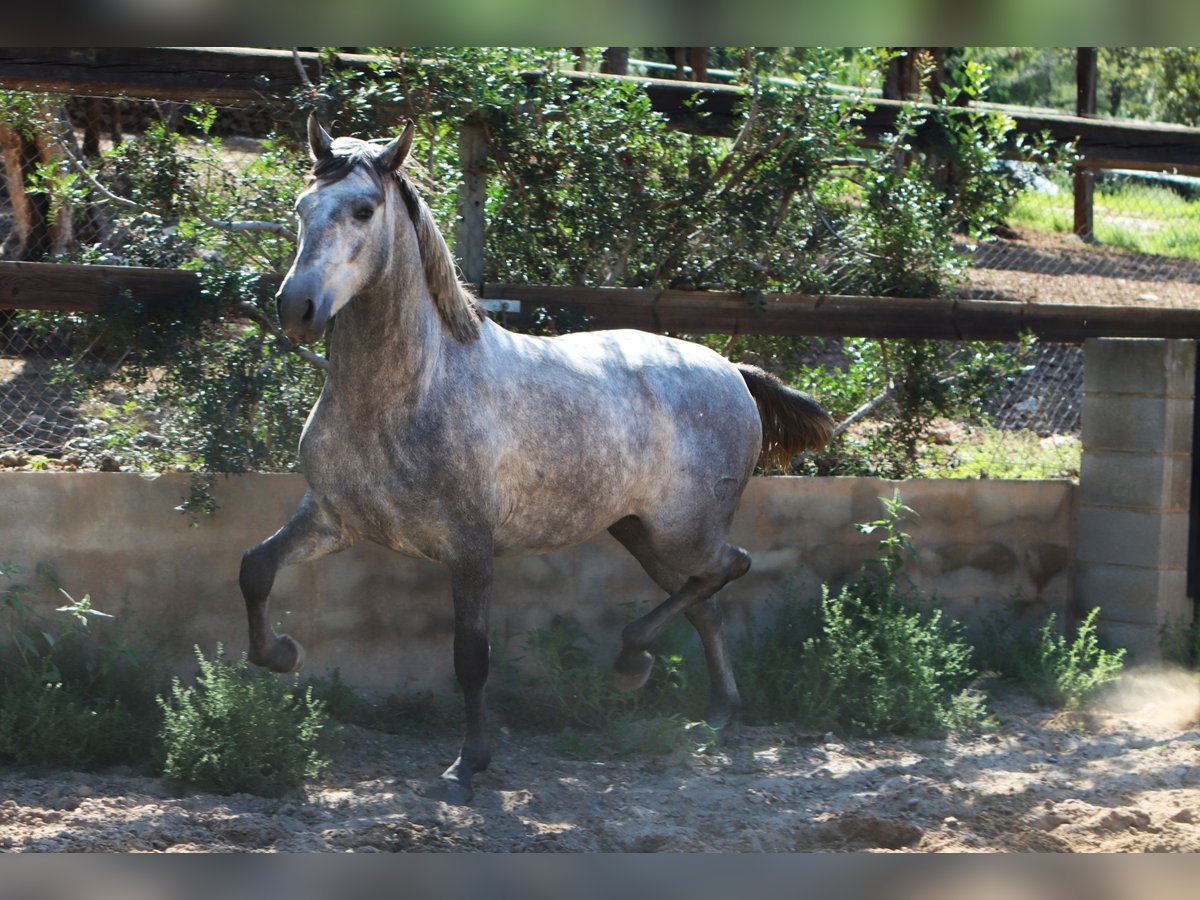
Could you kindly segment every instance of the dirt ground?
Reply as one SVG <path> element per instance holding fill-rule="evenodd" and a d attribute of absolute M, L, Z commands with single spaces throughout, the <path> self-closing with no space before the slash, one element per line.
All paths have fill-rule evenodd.
<path fill-rule="evenodd" d="M 980 735 L 940 740 L 854 741 L 775 728 L 743 728 L 711 754 L 576 760 L 563 755 L 554 737 L 499 732 L 492 769 L 478 777 L 476 797 L 469 807 L 450 806 L 425 795 L 436 773 L 454 753 L 454 735 L 423 741 L 348 726 L 332 767 L 306 790 L 280 800 L 208 794 L 127 772 L 30 774 L 0 770 L 0 851 L 23 851 L 318 851 L 341 852 L 438 851 L 957 851 L 1199 851 L 1200 847 L 1200 687 L 1192 676 L 1160 674 L 1131 675 L 1101 709 L 1083 716 L 1048 712 L 1022 696 L 1006 695 L 993 703 L 996 724 Z"/>
<path fill-rule="evenodd" d="M 981 244 L 975 249 L 962 296 L 1051 304 L 1177 308 L 1195 307 L 1200 301 L 1200 261 L 1137 253 L 1116 247 L 1085 243 L 1076 236 L 1024 229 L 1017 239 L 1003 239 Z"/>

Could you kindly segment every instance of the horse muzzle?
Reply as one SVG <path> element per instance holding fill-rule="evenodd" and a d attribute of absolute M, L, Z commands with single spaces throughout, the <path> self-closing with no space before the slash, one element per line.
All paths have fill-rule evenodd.
<path fill-rule="evenodd" d="M 285 283 L 276 296 L 280 325 L 287 336 L 298 343 L 305 344 L 316 342 L 323 337 L 328 323 L 330 304 L 327 298 L 323 298 L 310 291 L 289 289 L 289 285 Z"/>

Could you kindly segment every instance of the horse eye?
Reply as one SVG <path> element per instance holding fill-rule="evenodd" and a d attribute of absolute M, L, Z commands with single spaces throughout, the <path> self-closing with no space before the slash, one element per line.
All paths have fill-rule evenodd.
<path fill-rule="evenodd" d="M 373 215 L 374 207 L 368 205 L 364 205 L 356 208 L 353 213 L 354 219 L 361 221 L 368 221 Z"/>

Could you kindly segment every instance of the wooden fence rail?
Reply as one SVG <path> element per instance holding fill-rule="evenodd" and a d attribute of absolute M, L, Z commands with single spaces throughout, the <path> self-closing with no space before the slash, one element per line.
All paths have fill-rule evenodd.
<path fill-rule="evenodd" d="M 0 88 L 168 100 L 204 100 L 218 102 L 246 102 L 285 95 L 303 85 L 291 51 L 245 48 L 42 47 L 38 48 L 0 47 Z M 1056 141 L 1076 141 L 1084 167 L 1171 170 L 1200 176 L 1200 129 L 1154 123 L 1063 115 L 1009 105 L 977 104 L 964 110 L 996 110 L 1013 117 L 1018 134 L 1048 132 Z M 564 75 L 582 82 L 594 80 L 626 80 L 643 86 L 654 106 L 678 129 L 713 135 L 732 135 L 741 124 L 737 106 L 745 93 L 738 86 L 566 71 Z M 860 123 L 869 142 L 894 129 L 905 102 L 866 97 Z M 376 57 L 359 54 L 339 54 L 335 64 L 370 77 Z M 917 141 L 935 148 L 940 144 L 940 130 L 930 123 L 917 131 Z M 300 53 L 301 62 L 314 72 L 328 61 L 320 54 Z M 915 104 L 918 108 L 933 109 L 927 104 Z"/>
<path fill-rule="evenodd" d="M 1073 343 L 1094 337 L 1147 337 L 1200 339 L 1200 309 L 1050 305 L 1008 301 L 773 294 L 744 296 L 738 293 L 504 284 L 485 284 L 480 295 L 494 306 L 509 308 L 495 313 L 501 320 L 518 326 L 528 324 L 535 308 L 566 316 L 588 329 L 631 327 L 656 332 L 765 335 L 1015 341 L 1028 333 L 1043 341 Z M 131 267 L 0 262 L 0 308 L 95 312 L 117 303 L 136 302 L 148 307 L 196 303 L 201 297 L 201 281 L 195 272 Z M 267 297 L 278 287 L 279 275 L 262 275 L 258 286 Z"/>

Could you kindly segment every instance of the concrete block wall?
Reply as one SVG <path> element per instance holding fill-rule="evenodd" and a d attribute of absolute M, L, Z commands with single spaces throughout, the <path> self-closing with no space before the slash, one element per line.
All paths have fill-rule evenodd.
<path fill-rule="evenodd" d="M 1085 343 L 1082 454 L 1080 480 L 1077 565 L 1077 594 L 1081 614 L 1099 605 L 1102 630 L 1114 641 L 1144 661 L 1159 656 L 1162 628 L 1191 623 L 1194 605 L 1187 595 L 1187 573 L 1193 413 L 1195 377 L 1195 343 L 1190 341 L 1135 339 L 1095 339 Z"/>
<path fill-rule="evenodd" d="M 906 525 L 920 556 L 910 573 L 919 588 L 935 596 L 948 615 L 968 622 L 1017 602 L 1039 618 L 1053 610 L 1061 620 L 1070 602 L 1076 487 L 1067 481 L 1033 482 L 918 480 L 899 483 L 859 478 L 755 478 L 744 495 L 731 537 L 754 557 L 750 573 L 721 592 L 731 631 L 750 618 L 768 622 L 776 602 L 789 597 L 816 599 L 823 581 L 837 585 L 878 555 L 877 537 L 860 534 L 852 525 L 881 517 L 880 497 L 891 497 L 896 487 L 921 518 Z M 72 595 L 90 594 L 96 608 L 117 615 L 135 635 L 157 642 L 180 673 L 194 669 L 193 644 L 210 653 L 219 640 L 234 655 L 246 648 L 245 615 L 236 577 L 242 551 L 274 532 L 294 510 L 306 487 L 297 475 L 245 475 L 217 481 L 217 515 L 194 527 L 174 509 L 187 489 L 187 475 L 169 474 L 153 479 L 121 473 L 4 473 L 0 475 L 0 558 L 27 566 L 50 562 Z M 451 619 L 448 579 L 440 566 L 362 543 L 345 552 L 281 571 L 272 594 L 271 619 L 305 645 L 309 675 L 338 668 L 349 684 L 383 690 L 448 689 L 452 686 Z M 574 549 L 548 555 L 497 560 L 493 634 L 519 655 L 525 634 L 561 613 L 578 619 L 603 658 L 615 655 L 622 625 L 664 597 L 623 548 L 605 533 Z"/>

